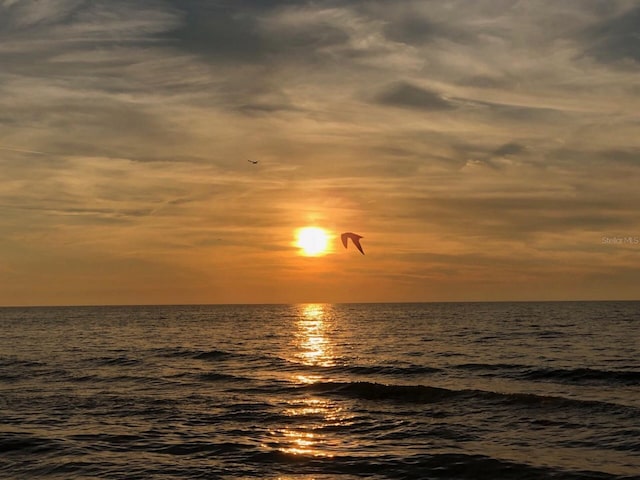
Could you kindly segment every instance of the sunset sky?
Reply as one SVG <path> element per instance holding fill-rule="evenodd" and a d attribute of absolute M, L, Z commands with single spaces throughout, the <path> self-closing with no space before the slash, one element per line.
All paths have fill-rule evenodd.
<path fill-rule="evenodd" d="M 221 0 L 0 0 L 0 305 L 336 302 L 503 300 L 639 299 L 640 271 L 640 4 L 635 0 L 489 0 L 469 1 L 335 0 L 331 1 Z M 295 245 L 295 230 L 309 225 L 324 228 L 331 236 L 327 255 L 303 256 Z M 347 230 L 361 234 L 365 255 L 341 245 L 339 235 Z"/>

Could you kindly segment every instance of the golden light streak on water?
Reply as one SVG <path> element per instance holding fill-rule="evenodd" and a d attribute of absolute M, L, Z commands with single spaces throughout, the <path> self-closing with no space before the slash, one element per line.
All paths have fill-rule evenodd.
<path fill-rule="evenodd" d="M 335 358 L 333 352 L 333 346 L 328 338 L 327 333 L 331 326 L 329 321 L 325 313 L 325 306 L 321 304 L 308 304 L 303 306 L 302 314 L 296 325 L 297 329 L 295 335 L 296 339 L 297 353 L 300 360 L 306 365 L 322 366 L 327 367 L 335 365 Z"/>

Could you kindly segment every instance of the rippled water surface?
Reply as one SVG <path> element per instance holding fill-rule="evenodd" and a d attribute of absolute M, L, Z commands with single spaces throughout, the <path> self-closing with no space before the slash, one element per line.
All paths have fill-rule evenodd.
<path fill-rule="evenodd" d="M 0 478 L 98 478 L 102 479 L 243 478 L 320 479 L 343 478 L 409 479 L 640 479 L 640 302 L 540 303 L 411 304 L 14 308 L 0 309 Z"/>

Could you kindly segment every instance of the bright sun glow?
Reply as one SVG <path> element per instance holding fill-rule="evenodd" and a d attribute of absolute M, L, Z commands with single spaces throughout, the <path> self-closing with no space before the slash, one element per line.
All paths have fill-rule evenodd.
<path fill-rule="evenodd" d="M 317 227 L 307 227 L 297 230 L 297 238 L 296 245 L 302 250 L 302 254 L 306 256 L 317 256 L 326 254 L 328 249 L 329 241 L 329 236 L 325 230 Z"/>

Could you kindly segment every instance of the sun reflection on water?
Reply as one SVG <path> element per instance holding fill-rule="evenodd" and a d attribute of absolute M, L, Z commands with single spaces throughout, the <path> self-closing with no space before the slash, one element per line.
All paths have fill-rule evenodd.
<path fill-rule="evenodd" d="M 297 321 L 296 340 L 297 354 L 300 359 L 306 365 L 327 367 L 335 365 L 335 359 L 331 342 L 329 340 L 327 334 L 331 326 L 326 314 L 325 306 L 321 304 L 309 304 L 303 306 L 301 314 Z"/>
<path fill-rule="evenodd" d="M 271 436 L 275 439 L 274 447 L 279 451 L 286 454 L 319 457 L 334 457 L 334 452 L 344 448 L 344 440 L 327 431 L 334 431 L 336 426 L 348 424 L 350 420 L 342 408 L 333 401 L 314 398 L 304 398 L 296 401 L 288 402 L 288 406 L 283 413 L 291 419 L 290 425 L 270 431 Z"/>
<path fill-rule="evenodd" d="M 315 443 L 315 434 L 310 432 L 306 432 L 290 429 L 281 429 L 277 433 L 283 437 L 285 441 L 289 446 L 279 449 L 285 453 L 299 455 L 328 456 L 319 451 L 316 447 Z"/>
<path fill-rule="evenodd" d="M 333 453 L 343 447 L 346 440 L 335 435 L 336 427 L 350 423 L 350 416 L 336 401 L 309 394 L 286 402 L 282 412 L 289 420 L 281 427 L 270 431 L 273 441 L 270 446 L 285 454 L 320 457 L 332 457 Z M 301 387 L 307 385 L 329 380 L 323 373 L 323 368 L 336 366 L 336 355 L 332 335 L 335 329 L 331 306 L 320 304 L 308 304 L 300 307 L 296 315 L 291 346 L 293 359 L 301 366 L 300 370 L 291 373 L 291 382 Z"/>

